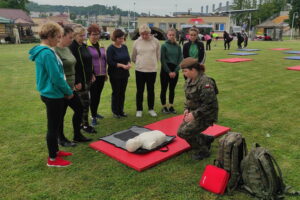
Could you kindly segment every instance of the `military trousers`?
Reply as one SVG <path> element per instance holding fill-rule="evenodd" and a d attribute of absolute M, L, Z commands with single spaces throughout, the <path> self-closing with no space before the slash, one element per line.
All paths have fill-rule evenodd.
<path fill-rule="evenodd" d="M 199 151 L 199 153 L 205 153 L 209 152 L 211 144 L 213 140 L 213 137 L 202 134 L 201 132 L 207 129 L 210 125 L 205 123 L 196 121 L 194 120 L 195 121 L 187 122 L 183 122 L 180 126 L 178 130 L 177 134 L 180 138 L 184 139 L 190 144 L 191 148 L 197 151 Z"/>
<path fill-rule="evenodd" d="M 76 92 L 76 93 L 78 96 L 82 105 L 83 110 L 82 115 L 82 123 L 83 125 L 87 125 L 89 124 L 88 121 L 88 116 L 90 104 L 91 100 L 90 102 L 90 87 L 89 85 L 85 85 L 85 88 L 81 89 L 83 90 L 77 91 Z"/>

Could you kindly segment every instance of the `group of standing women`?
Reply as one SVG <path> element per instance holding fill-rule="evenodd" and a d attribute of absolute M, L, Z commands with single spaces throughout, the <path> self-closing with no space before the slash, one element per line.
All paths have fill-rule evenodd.
<path fill-rule="evenodd" d="M 80 24 L 73 27 L 62 27 L 55 23 L 50 22 L 43 25 L 40 32 L 41 44 L 32 48 L 30 52 L 30 59 L 36 63 L 36 84 L 42 100 L 46 106 L 48 127 L 47 134 L 47 143 L 49 155 L 47 165 L 58 167 L 68 166 L 72 163 L 62 158 L 73 154 L 59 150 L 58 145 L 66 146 L 75 146 L 77 142 L 87 142 L 92 140 L 81 133 L 81 129 L 90 133 L 96 133 L 94 127 L 103 116 L 97 113 L 101 95 L 105 82 L 109 78 L 112 87 L 111 108 L 114 118 L 128 117 L 124 110 L 125 95 L 131 66 L 131 61 L 135 63 L 136 93 L 136 117 L 142 117 L 143 111 L 143 95 L 145 87 L 147 87 L 148 113 L 154 117 L 158 115 L 154 110 L 154 102 L 155 96 L 154 89 L 159 59 L 161 61 L 162 67 L 160 74 L 161 84 L 161 92 L 160 96 L 163 113 L 177 113 L 173 106 L 175 94 L 175 89 L 178 79 L 179 65 L 183 58 L 192 57 L 204 64 L 205 58 L 204 44 L 197 39 L 198 29 L 190 29 L 190 40 L 183 47 L 183 54 L 175 39 L 176 29 L 168 29 L 167 36 L 168 40 L 160 47 L 159 41 L 151 34 L 151 29 L 146 25 L 142 25 L 139 29 L 140 36 L 134 43 L 131 58 L 127 47 L 124 43 L 125 39 L 125 33 L 119 29 L 114 30 L 112 37 L 113 43 L 106 49 L 99 43 L 100 31 L 99 26 L 94 24 L 88 27 L 88 39 L 85 44 L 86 30 Z M 64 117 L 68 106 L 72 107 L 74 114 L 72 119 L 74 132 L 74 137 L 72 142 L 65 137 L 63 130 Z M 88 118 L 89 109 L 91 110 L 92 120 L 92 126 L 90 126 Z M 166 94 L 169 87 L 169 103 L 167 106 Z"/>

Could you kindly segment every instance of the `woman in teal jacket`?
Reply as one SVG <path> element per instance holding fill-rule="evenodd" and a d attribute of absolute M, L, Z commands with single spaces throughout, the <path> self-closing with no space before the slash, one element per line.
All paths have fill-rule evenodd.
<path fill-rule="evenodd" d="M 65 167 L 72 163 L 60 157 L 72 155 L 72 153 L 59 151 L 58 144 L 58 133 L 59 127 L 62 121 L 64 104 L 64 98 L 71 99 L 73 98 L 73 92 L 67 83 L 63 69 L 62 62 L 55 53 L 52 48 L 56 46 L 60 39 L 63 32 L 62 28 L 56 23 L 50 22 L 43 25 L 39 33 L 41 40 L 41 44 L 34 47 L 29 51 L 30 59 L 36 63 L 36 79 L 37 89 L 40 93 L 41 99 L 46 105 L 47 117 L 47 135 L 46 137 L 49 155 L 47 163 L 48 167 Z"/>

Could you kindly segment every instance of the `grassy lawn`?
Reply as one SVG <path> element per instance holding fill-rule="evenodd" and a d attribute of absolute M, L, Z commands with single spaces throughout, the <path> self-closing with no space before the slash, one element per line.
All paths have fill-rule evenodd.
<path fill-rule="evenodd" d="M 213 163 L 217 153 L 218 142 L 214 141 L 211 158 L 201 161 L 195 161 L 191 159 L 191 152 L 184 153 L 143 172 L 138 172 L 101 153 L 96 152 L 85 144 L 80 144 L 74 148 L 61 148 L 75 153 L 69 160 L 74 164 L 67 168 L 50 168 L 46 167 L 47 152 L 45 139 L 46 125 L 45 108 L 35 88 L 35 69 L 34 64 L 28 60 L 28 51 L 34 44 L 22 45 L 0 45 L 0 91 L 0 115 L 1 121 L 0 132 L 1 136 L 0 145 L 0 199 L 73 199 L 134 200 L 161 200 L 165 199 L 176 200 L 203 200 L 220 199 L 245 200 L 253 198 L 236 191 L 233 196 L 218 196 L 200 189 L 198 183 L 205 166 Z M 253 142 L 257 142 L 271 151 L 277 160 L 282 170 L 285 182 L 299 190 L 300 182 L 300 144 L 299 140 L 300 132 L 300 109 L 299 102 L 300 92 L 299 88 L 300 72 L 296 71 L 284 70 L 289 66 L 299 65 L 300 61 L 283 59 L 286 55 L 279 51 L 273 51 L 269 48 L 291 48 L 295 50 L 300 50 L 300 41 L 267 42 L 259 41 L 255 42 L 249 41 L 249 48 L 256 48 L 261 49 L 256 56 L 246 56 L 255 60 L 241 63 L 228 63 L 216 62 L 215 59 L 235 57 L 227 54 L 236 50 L 236 41 L 232 45 L 232 51 L 223 50 L 223 44 L 220 40 L 215 48 L 212 44 L 212 51 L 207 52 L 206 73 L 217 80 L 220 93 L 218 96 L 220 108 L 218 124 L 230 127 L 234 131 L 243 133 L 250 149 Z M 142 126 L 172 116 L 160 113 L 161 106 L 159 97 L 160 89 L 159 75 L 156 82 L 156 103 L 155 110 L 160 114 L 155 118 L 150 117 L 145 109 L 143 117 L 139 120 L 135 116 L 135 82 L 134 69 L 132 69 L 126 94 L 125 112 L 129 115 L 128 119 L 113 119 L 110 109 L 111 86 L 107 81 L 102 96 L 99 111 L 105 117 L 96 128 L 99 133 L 91 136 L 95 140 L 110 133 L 128 128 L 133 125 L 138 125 Z M 176 91 L 175 107 L 180 114 L 183 110 L 184 95 L 183 90 L 184 81 L 181 75 Z M 71 118 L 72 111 L 68 110 L 65 121 L 65 133 L 68 138 L 72 139 Z M 129 50 L 132 50 L 132 42 L 128 41 Z M 110 41 L 105 41 L 105 47 L 109 45 Z M 286 199 L 299 199 L 294 196 Z M 145 100 L 143 107 L 147 108 Z"/>

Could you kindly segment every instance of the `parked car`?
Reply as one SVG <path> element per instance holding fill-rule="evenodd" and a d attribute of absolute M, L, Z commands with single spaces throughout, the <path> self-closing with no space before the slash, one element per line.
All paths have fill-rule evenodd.
<path fill-rule="evenodd" d="M 108 32 L 101 32 L 100 37 L 100 39 L 104 39 L 109 40 L 110 38 L 110 33 Z"/>

